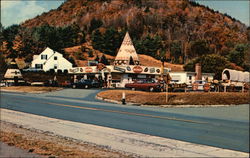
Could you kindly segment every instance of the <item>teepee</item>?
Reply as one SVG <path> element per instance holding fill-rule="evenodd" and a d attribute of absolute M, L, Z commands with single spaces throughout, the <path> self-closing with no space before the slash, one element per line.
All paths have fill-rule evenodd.
<path fill-rule="evenodd" d="M 120 48 L 115 59 L 114 64 L 117 65 L 129 65 L 131 63 L 130 61 L 131 57 L 133 60 L 135 65 L 139 65 L 139 60 L 138 56 L 134 47 L 131 39 L 128 33 L 129 32 L 127 32 L 124 38 Z"/>
<path fill-rule="evenodd" d="M 15 84 L 13 85 L 18 85 L 18 83 L 23 82 L 24 82 L 21 72 L 18 67 L 14 59 L 13 59 L 10 64 L 9 66 L 8 64 L 8 68 L 4 76 L 4 81 L 11 84 L 11 85 Z"/>

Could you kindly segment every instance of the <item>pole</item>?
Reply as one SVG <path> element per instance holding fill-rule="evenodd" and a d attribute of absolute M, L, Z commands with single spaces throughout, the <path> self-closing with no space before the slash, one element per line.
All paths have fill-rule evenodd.
<path fill-rule="evenodd" d="M 168 103 L 168 83 L 166 83 L 166 103 Z"/>
<path fill-rule="evenodd" d="M 122 92 L 122 104 L 125 105 L 126 103 L 126 99 L 125 92 Z"/>

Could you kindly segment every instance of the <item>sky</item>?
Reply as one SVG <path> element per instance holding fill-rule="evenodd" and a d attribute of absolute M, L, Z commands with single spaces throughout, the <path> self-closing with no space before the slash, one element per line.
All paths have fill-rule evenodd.
<path fill-rule="evenodd" d="M 47 12 L 52 9 L 55 9 L 61 5 L 64 1 L 65 0 L 11 0 L 1 0 L 1 22 L 4 27 L 11 26 L 9 25 L 15 24 L 19 24 L 24 21 L 28 19 L 32 18 L 43 13 L 43 12 Z M 204 5 L 209 6 L 209 7 L 222 13 L 226 13 L 231 16 L 239 20 L 249 26 L 249 12 L 250 4 L 249 0 L 194 0 L 197 2 Z"/>

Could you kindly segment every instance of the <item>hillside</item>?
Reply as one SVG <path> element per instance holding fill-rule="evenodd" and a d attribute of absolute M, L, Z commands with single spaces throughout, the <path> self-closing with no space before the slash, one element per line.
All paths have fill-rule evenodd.
<path fill-rule="evenodd" d="M 250 54 L 245 50 L 249 50 L 248 41 L 250 38 L 250 28 L 226 14 L 222 14 L 209 8 L 192 1 L 186 0 L 88 0 L 67 0 L 58 8 L 42 14 L 32 19 L 26 20 L 19 26 L 14 26 L 7 28 L 3 31 L 3 40 L 1 50 L 6 57 L 25 57 L 26 61 L 32 61 L 32 55 L 40 53 L 46 46 L 63 53 L 68 57 L 73 58 L 78 65 L 83 65 L 87 63 L 86 59 L 94 59 L 96 55 L 105 53 L 108 59 L 113 59 L 119 48 L 126 31 L 128 31 L 134 43 L 137 53 L 141 54 L 142 61 L 148 63 L 148 56 L 153 57 L 155 62 L 151 62 L 158 64 L 161 57 L 165 57 L 171 59 L 171 63 L 176 64 L 186 64 L 196 57 L 209 54 L 216 54 L 225 57 L 229 61 L 245 69 L 249 63 L 247 59 Z M 147 56 L 144 60 L 145 55 Z"/>
<path fill-rule="evenodd" d="M 177 40 L 181 38 L 183 40 L 192 40 L 190 38 L 204 38 L 209 40 L 213 43 L 218 41 L 224 43 L 230 40 L 238 40 L 246 43 L 246 26 L 238 21 L 228 16 L 212 10 L 203 6 L 187 0 L 156 0 L 152 1 L 144 0 L 96 0 L 92 1 L 86 0 L 68 0 L 61 5 L 58 9 L 52 10 L 37 17 L 26 21 L 21 25 L 25 27 L 34 27 L 48 24 L 54 26 L 64 26 L 76 23 L 80 28 L 91 32 L 91 20 L 96 19 L 101 20 L 103 24 L 102 27 L 106 28 L 110 27 L 119 28 L 128 27 L 131 34 L 135 33 L 137 36 L 149 34 L 158 34 L 165 40 Z M 186 37 L 192 35 L 192 37 Z"/>

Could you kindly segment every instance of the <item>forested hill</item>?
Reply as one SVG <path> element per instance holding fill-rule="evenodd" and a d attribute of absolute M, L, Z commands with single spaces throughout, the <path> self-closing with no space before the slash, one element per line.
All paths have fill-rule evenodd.
<path fill-rule="evenodd" d="M 56 50 L 62 50 L 63 48 L 75 46 L 84 43 L 94 49 L 90 53 L 92 57 L 95 50 L 114 56 L 117 52 L 126 31 L 129 31 L 138 53 L 149 55 L 157 59 L 163 56 L 170 58 L 173 63 L 183 64 L 197 57 L 208 54 L 215 54 L 221 56 L 241 67 L 246 67 L 247 45 L 249 38 L 249 28 L 244 24 L 226 14 L 222 14 L 209 8 L 192 1 L 186 0 L 67 0 L 60 7 L 23 22 L 20 26 L 12 26 L 3 30 L 4 51 L 6 55 L 15 52 L 17 56 L 36 54 L 47 45 Z M 234 56 L 243 58 L 244 60 L 234 61 Z M 81 51 L 85 51 L 84 47 Z"/>

